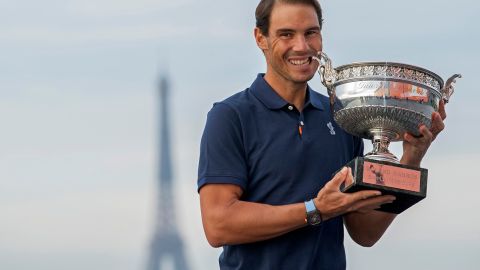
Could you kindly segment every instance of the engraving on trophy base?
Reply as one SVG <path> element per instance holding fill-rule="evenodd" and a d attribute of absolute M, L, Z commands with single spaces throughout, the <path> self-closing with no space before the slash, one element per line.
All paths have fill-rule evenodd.
<path fill-rule="evenodd" d="M 357 157 L 346 165 L 352 169 L 353 179 L 353 183 L 346 183 L 342 188 L 342 192 L 350 193 L 362 190 L 377 190 L 381 191 L 383 195 L 393 195 L 397 199 L 392 203 L 382 205 L 379 211 L 394 213 L 399 214 L 413 205 L 426 197 L 428 169 L 417 168 L 401 164 L 397 164 L 389 162 L 369 159 L 362 157 Z"/>

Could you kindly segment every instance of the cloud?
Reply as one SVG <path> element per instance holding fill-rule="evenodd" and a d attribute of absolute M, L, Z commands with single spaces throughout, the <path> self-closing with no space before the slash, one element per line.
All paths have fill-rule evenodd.
<path fill-rule="evenodd" d="M 174 1 L 162 0 L 138 0 L 134 1 L 128 0 L 103 0 L 99 1 L 68 1 L 65 5 L 65 9 L 71 13 L 83 16 L 104 18 L 109 17 L 139 16 L 148 15 L 154 13 L 162 13 L 165 11 L 176 11 L 189 5 L 193 5 L 198 2 L 191 0 L 178 0 Z"/>
<path fill-rule="evenodd" d="M 160 42 L 170 39 L 184 39 L 188 40 L 197 39 L 238 39 L 245 36 L 246 31 L 240 30 L 233 26 L 244 20 L 232 19 L 228 13 L 215 14 L 217 9 L 207 9 L 202 12 L 197 11 L 205 5 L 192 0 L 172 1 L 156 1 L 152 0 L 130 1 L 124 0 L 118 1 L 104 0 L 102 1 L 69 1 L 61 4 L 55 3 L 50 4 L 55 9 L 46 9 L 38 5 L 29 6 L 24 12 L 11 5 L 6 6 L 7 10 L 0 11 L 0 16 L 6 17 L 0 27 L 0 43 L 4 46 L 10 44 L 17 45 L 39 45 L 62 46 L 80 44 L 127 42 Z"/>
<path fill-rule="evenodd" d="M 117 42 L 153 42 L 158 43 L 173 39 L 186 39 L 190 40 L 210 38 L 217 39 L 241 40 L 248 35 L 246 31 L 232 31 L 228 27 L 220 25 L 217 28 L 210 25 L 196 25 L 194 24 L 182 25 L 166 23 L 152 23 L 150 24 L 137 24 L 110 26 L 87 27 L 80 29 L 71 29 L 55 26 L 39 26 L 35 25 L 27 26 L 0 27 L 0 42 L 4 46 L 8 44 L 13 45 L 45 45 L 59 47 L 69 45 L 109 44 Z"/>

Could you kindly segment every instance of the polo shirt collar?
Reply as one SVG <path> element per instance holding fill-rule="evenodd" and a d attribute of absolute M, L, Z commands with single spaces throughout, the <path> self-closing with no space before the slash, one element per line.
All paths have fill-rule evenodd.
<path fill-rule="evenodd" d="M 310 86 L 307 86 L 308 95 L 307 96 L 308 102 L 307 100 L 306 104 L 311 103 L 313 107 L 314 107 L 319 110 L 323 111 L 324 109 L 325 108 L 323 103 L 322 102 L 322 96 L 318 93 L 311 89 Z"/>
<path fill-rule="evenodd" d="M 288 102 L 278 95 L 266 81 L 264 78 L 265 74 L 261 73 L 257 75 L 256 79 L 251 85 L 250 89 L 255 96 L 269 109 L 273 110 L 282 108 L 289 104 Z"/>
<path fill-rule="evenodd" d="M 252 84 L 250 89 L 255 96 L 269 109 L 273 110 L 282 108 L 289 104 L 288 102 L 278 95 L 266 81 L 264 78 L 264 74 L 260 73 Z M 314 107 L 320 110 L 324 110 L 324 106 L 322 103 L 320 94 L 319 94 L 314 91 L 307 85 L 307 91 L 308 91 L 306 99 L 305 106 L 306 107 L 310 104 Z"/>

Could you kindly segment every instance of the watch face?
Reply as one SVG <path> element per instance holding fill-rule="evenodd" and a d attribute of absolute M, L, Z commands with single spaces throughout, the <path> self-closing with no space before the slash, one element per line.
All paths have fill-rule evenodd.
<path fill-rule="evenodd" d="M 309 214 L 309 223 L 312 225 L 316 225 L 320 224 L 322 220 L 320 214 L 318 212 L 314 212 L 314 213 Z"/>

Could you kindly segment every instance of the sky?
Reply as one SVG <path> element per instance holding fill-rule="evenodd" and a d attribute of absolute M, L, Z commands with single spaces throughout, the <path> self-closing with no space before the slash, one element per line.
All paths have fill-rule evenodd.
<path fill-rule="evenodd" d="M 212 104 L 248 87 L 259 72 L 265 72 L 264 58 L 253 40 L 254 11 L 258 1 L 128 0 L 52 0 L 38 1 L 28 0 L 0 1 L 0 269 L 18 270 L 22 269 L 57 270 L 64 269 L 119 270 L 144 269 L 155 216 L 157 155 L 158 81 L 160 74 L 170 77 L 172 88 L 170 112 L 178 228 L 184 240 L 191 267 L 200 270 L 217 269 L 219 249 L 211 248 L 205 240 L 201 224 L 196 181 L 200 139 L 207 113 Z M 480 183 L 475 169 L 480 161 L 479 128 L 476 124 L 480 116 L 477 65 L 480 59 L 479 3 L 472 0 L 445 1 L 372 1 L 321 1 L 325 20 L 323 33 L 324 49 L 336 66 L 361 61 L 393 61 L 425 67 L 445 79 L 456 72 L 463 75 L 447 108 L 446 128 L 430 148 L 421 166 L 429 169 L 428 197 L 399 216 L 381 240 L 372 248 L 361 248 L 346 238 L 348 269 L 382 269 L 388 264 L 390 269 L 475 269 L 480 262 L 480 215 L 477 210 L 480 206 Z M 310 83 L 313 88 L 326 94 L 316 76 Z M 396 155 L 401 155 L 401 145 L 397 143 L 390 148 Z"/>

